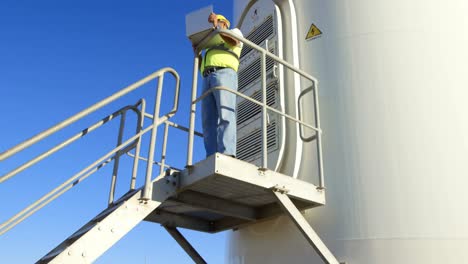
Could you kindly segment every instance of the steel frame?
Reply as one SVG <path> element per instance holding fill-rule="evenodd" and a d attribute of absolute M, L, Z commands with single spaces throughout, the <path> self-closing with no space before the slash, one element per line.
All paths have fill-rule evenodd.
<path fill-rule="evenodd" d="M 286 213 L 306 239 L 326 264 L 340 264 L 329 249 L 323 242 L 307 221 L 296 207 L 292 202 L 288 196 L 285 190 L 277 189 L 272 189 L 274 194 L 277 199 L 278 203 L 283 209 L 284 212 Z"/>

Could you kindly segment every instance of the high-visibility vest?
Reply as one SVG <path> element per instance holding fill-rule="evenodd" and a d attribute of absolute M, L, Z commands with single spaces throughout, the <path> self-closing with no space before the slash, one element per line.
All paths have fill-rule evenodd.
<path fill-rule="evenodd" d="M 224 42 L 216 46 L 207 49 L 201 65 L 201 74 L 206 67 L 228 67 L 233 69 L 236 71 L 238 70 L 239 62 L 239 58 L 241 53 L 242 47 L 242 43 L 237 46 L 228 45 L 230 44 Z M 242 35 L 238 29 L 238 34 Z"/>

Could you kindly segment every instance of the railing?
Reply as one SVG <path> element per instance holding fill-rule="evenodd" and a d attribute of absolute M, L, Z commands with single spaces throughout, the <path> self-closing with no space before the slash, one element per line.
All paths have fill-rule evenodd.
<path fill-rule="evenodd" d="M 183 130 L 189 129 L 168 121 L 177 111 L 178 107 L 180 84 L 180 78 L 176 71 L 171 68 L 163 68 L 132 84 L 60 123 L 15 146 L 0 154 L 0 161 L 7 159 L 52 135 L 79 120 L 153 80 L 158 78 L 158 83 L 153 115 L 147 114 L 145 110 L 145 100 L 141 99 L 134 105 L 124 107 L 48 150 L 11 171 L 0 177 L 0 183 L 2 183 L 81 138 L 113 119 L 120 116 L 120 125 L 116 147 L 51 191 L 0 225 L 0 235 L 6 232 L 43 207 L 109 163 L 114 159 L 114 164 L 109 195 L 109 206 L 113 203 L 119 165 L 120 156 L 135 149 L 133 167 L 130 185 L 130 189 L 134 191 L 138 167 L 138 161 L 144 158 L 140 158 L 141 139 L 144 134 L 151 131 L 148 154 L 145 181 L 143 189 L 142 199 L 150 199 L 152 170 L 154 163 L 154 152 L 158 127 L 164 123 L 165 131 L 161 164 L 161 174 L 166 166 L 165 157 L 167 140 L 168 126 L 171 125 Z M 164 74 L 169 72 L 175 79 L 175 91 L 172 109 L 160 117 L 160 106 Z M 127 110 L 131 110 L 137 114 L 136 134 L 122 143 Z M 151 125 L 143 129 L 144 117 L 149 117 L 153 120 Z"/>
<path fill-rule="evenodd" d="M 146 104 L 144 99 L 139 100 L 136 104 L 124 107 L 41 154 L 0 177 L 0 183 L 4 182 L 79 139 L 97 129 L 116 117 L 120 117 L 120 124 L 116 147 L 26 208 L 0 225 L 0 235 L 6 232 L 43 207 L 109 163 L 114 160 L 108 203 L 110 206 L 114 201 L 114 197 L 121 154 L 126 154 L 134 158 L 130 186 L 130 191 L 135 189 L 139 160 L 147 161 L 146 171 L 143 192 L 141 199 L 146 200 L 150 199 L 152 190 L 151 180 L 154 163 L 160 166 L 160 176 L 166 168 L 174 168 L 166 164 L 166 155 L 169 126 L 188 132 L 187 168 L 192 166 L 193 154 L 193 143 L 195 135 L 202 137 L 201 133 L 195 131 L 194 124 L 195 124 L 196 104 L 215 90 L 224 90 L 230 92 L 262 107 L 262 165 L 261 169 L 265 170 L 267 166 L 267 111 L 271 111 L 291 120 L 299 125 L 301 139 L 307 142 L 316 139 L 319 168 L 319 190 L 324 188 L 320 123 L 319 116 L 317 80 L 313 77 L 246 39 L 238 36 L 226 30 L 216 30 L 197 47 L 202 47 L 208 40 L 216 34 L 221 33 L 228 35 L 240 41 L 261 53 L 261 61 L 262 101 L 258 101 L 239 92 L 223 87 L 214 87 L 197 98 L 198 60 L 198 55 L 194 60 L 192 89 L 189 128 L 174 123 L 168 120 L 177 112 L 180 86 L 180 79 L 176 71 L 170 68 L 165 68 L 153 73 L 71 117 L 0 154 L 0 161 L 7 159 L 39 142 L 79 120 L 157 78 L 158 82 L 154 108 L 151 115 L 145 112 Z M 312 81 L 312 86 L 302 92 L 298 99 L 298 111 L 299 119 L 267 105 L 266 92 L 266 70 L 265 65 L 267 56 L 298 74 Z M 173 106 L 171 110 L 160 117 L 160 107 L 164 73 L 171 73 L 176 81 Z M 302 111 L 300 100 L 304 95 L 312 90 L 314 97 L 315 127 L 301 120 Z M 123 142 L 123 134 L 126 121 L 126 114 L 130 110 L 137 114 L 136 132 L 132 137 Z M 164 131 L 161 158 L 160 162 L 154 161 L 155 147 L 158 127 L 164 123 Z M 147 158 L 140 157 L 141 137 L 151 131 Z M 315 130 L 315 135 L 305 139 L 303 135 L 303 127 Z M 143 128 L 145 116 L 153 121 L 148 127 Z M 135 148 L 135 154 L 130 153 Z"/>
<path fill-rule="evenodd" d="M 291 64 L 271 53 L 267 50 L 246 39 L 235 34 L 228 30 L 215 30 L 196 46 L 196 55 L 194 59 L 193 76 L 190 118 L 189 141 L 187 153 L 187 166 L 192 166 L 193 158 L 193 144 L 194 128 L 196 109 L 196 104 L 214 90 L 224 90 L 233 93 L 262 107 L 262 168 L 264 171 L 267 167 L 267 110 L 274 112 L 300 125 L 300 131 L 301 139 L 303 139 L 302 127 L 306 127 L 315 131 L 316 135 L 304 141 L 316 140 L 317 144 L 318 170 L 319 180 L 317 189 L 325 189 L 324 181 L 322 152 L 318 97 L 318 81 L 312 76 Z M 226 87 L 215 87 L 207 91 L 197 98 L 198 67 L 199 61 L 198 56 L 202 49 L 215 35 L 221 33 L 230 36 L 257 51 L 261 54 L 261 73 L 262 95 L 262 102 L 258 101 Z M 277 62 L 296 73 L 313 82 L 311 88 L 314 98 L 315 127 L 300 120 L 302 110 L 298 100 L 298 107 L 299 119 L 271 107 L 267 106 L 266 81 L 266 58 L 267 56 Z M 309 92 L 307 88 L 298 99 L 300 100 L 304 93 Z"/>

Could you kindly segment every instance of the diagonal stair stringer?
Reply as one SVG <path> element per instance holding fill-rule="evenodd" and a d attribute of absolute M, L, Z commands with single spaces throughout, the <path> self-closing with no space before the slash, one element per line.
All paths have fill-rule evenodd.
<path fill-rule="evenodd" d="M 166 177 L 159 177 L 153 183 L 153 187 L 159 186 L 164 188 L 156 188 L 162 191 L 151 200 L 142 200 L 142 189 L 136 190 L 124 196 L 112 206 L 103 211 L 41 259 L 35 264 L 50 263 L 65 263 L 69 264 L 80 263 L 91 263 L 105 252 L 156 209 L 168 196 L 172 195 L 175 190 L 170 184 L 164 184 L 167 182 Z"/>

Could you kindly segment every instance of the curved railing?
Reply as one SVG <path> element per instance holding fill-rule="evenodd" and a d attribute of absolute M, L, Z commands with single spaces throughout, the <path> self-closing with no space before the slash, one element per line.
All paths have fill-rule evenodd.
<path fill-rule="evenodd" d="M 168 120 L 177 112 L 179 99 L 180 83 L 180 78 L 177 72 L 171 68 L 163 68 L 132 84 L 86 109 L 0 154 L 0 161 L 5 160 L 41 141 L 107 105 L 153 80 L 158 79 L 157 91 L 152 115 L 145 113 L 145 100 L 141 99 L 134 105 L 126 106 L 46 151 L 0 177 L 0 184 L 10 179 L 44 159 L 104 125 L 111 120 L 120 117 L 120 123 L 117 146 L 97 160 L 27 207 L 0 225 L 0 235 L 6 232 L 43 207 L 109 163 L 114 159 L 114 164 L 109 197 L 109 204 L 113 204 L 120 156 L 135 149 L 133 168 L 130 189 L 135 189 L 138 161 L 142 159 L 140 155 L 141 139 L 144 134 L 151 132 L 147 162 L 145 182 L 142 199 L 149 199 L 151 192 L 151 178 L 154 161 L 154 152 L 158 127 L 161 123 L 166 125 L 164 138 L 167 139 L 167 126 L 176 125 Z M 167 72 L 175 78 L 175 88 L 173 105 L 171 110 L 160 116 L 160 108 L 164 76 Z M 131 110 L 137 114 L 137 122 L 135 135 L 123 142 L 123 134 L 127 111 Z M 145 117 L 149 117 L 154 121 L 149 126 L 143 129 L 143 121 Z M 161 172 L 165 166 L 163 158 Z M 164 142 L 163 151 L 164 156 L 166 142 Z"/>
<path fill-rule="evenodd" d="M 135 105 L 126 106 L 78 133 L 0 177 L 0 183 L 4 182 L 86 135 L 94 131 L 111 120 L 120 117 L 120 125 L 116 147 L 26 208 L 0 225 L 0 235 L 4 233 L 103 167 L 114 160 L 114 165 L 109 196 L 109 206 L 113 203 L 119 164 L 120 156 L 126 154 L 134 158 L 130 189 L 134 191 L 139 159 L 147 162 L 144 187 L 141 199 L 146 200 L 151 198 L 151 180 L 154 163 L 160 166 L 160 176 L 165 168 L 174 168 L 166 164 L 166 155 L 168 128 L 171 126 L 188 132 L 187 168 L 192 166 L 194 136 L 204 136 L 194 130 L 196 109 L 196 104 L 209 94 L 216 90 L 225 90 L 231 92 L 262 107 L 262 170 L 267 168 L 267 111 L 274 112 L 298 124 L 301 139 L 308 142 L 316 139 L 319 171 L 319 180 L 318 189 L 324 189 L 324 183 L 321 140 L 321 132 L 319 116 L 317 80 L 312 76 L 290 64 L 254 43 L 227 30 L 215 30 L 201 43 L 197 46 L 196 53 L 198 55 L 199 49 L 215 35 L 221 33 L 228 35 L 244 43 L 261 54 L 261 65 L 262 101 L 258 101 L 239 92 L 223 87 L 214 87 L 197 98 L 198 59 L 196 55 L 194 60 L 190 118 L 189 128 L 174 123 L 168 120 L 178 111 L 180 79 L 176 71 L 171 68 L 163 68 L 132 84 L 86 109 L 0 154 L 0 161 L 5 160 L 28 148 L 72 124 L 153 80 L 158 79 L 154 108 L 151 114 L 145 112 L 146 103 L 144 99 L 139 100 Z M 298 118 L 267 105 L 266 96 L 266 56 L 311 81 L 313 85 L 301 93 L 298 99 Z M 160 116 L 160 109 L 163 81 L 165 73 L 171 74 L 176 79 L 173 105 L 171 110 Z M 308 92 L 312 92 L 314 98 L 315 126 L 301 120 L 302 116 L 301 98 Z M 123 142 L 123 134 L 126 116 L 129 110 L 137 114 L 136 131 L 132 137 Z M 154 157 L 158 126 L 165 124 L 163 139 L 161 158 L 160 162 L 154 161 Z M 150 131 L 150 139 L 147 158 L 140 157 L 141 137 Z M 311 137 L 305 138 L 303 134 L 303 127 L 313 130 L 316 134 Z M 144 117 L 152 119 L 152 123 L 143 129 Z M 136 150 L 133 155 L 132 150 Z"/>
<path fill-rule="evenodd" d="M 212 31 L 209 35 L 198 44 L 195 49 L 196 55 L 194 61 L 194 78 L 192 86 L 192 98 L 191 102 L 189 142 L 187 154 L 187 166 L 191 166 L 193 157 L 193 142 L 196 105 L 200 100 L 215 90 L 225 90 L 252 102 L 262 107 L 262 169 L 267 169 L 267 111 L 272 111 L 300 125 L 300 138 L 307 142 L 315 139 L 317 143 L 318 171 L 318 179 L 319 177 L 318 189 L 325 189 L 323 169 L 323 159 L 321 139 L 320 117 L 318 99 L 318 83 L 317 79 L 309 74 L 271 53 L 267 50 L 244 38 L 228 30 L 217 29 Z M 231 89 L 223 87 L 214 87 L 197 98 L 197 83 L 199 59 L 199 54 L 204 46 L 215 36 L 220 33 L 231 37 L 250 47 L 260 53 L 261 59 L 261 73 L 262 95 L 262 101 L 260 102 Z M 305 90 L 298 99 L 298 112 L 299 118 L 294 117 L 267 105 L 266 80 L 266 57 L 268 57 L 312 82 L 311 88 Z M 314 99 L 314 104 L 315 126 L 306 123 L 301 120 L 302 108 L 299 100 L 309 91 L 312 91 Z M 303 137 L 303 127 L 309 128 L 317 132 L 312 137 L 306 138 Z"/>

